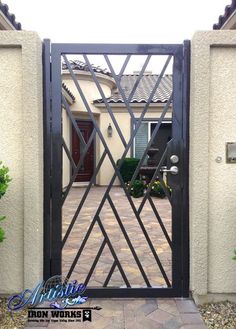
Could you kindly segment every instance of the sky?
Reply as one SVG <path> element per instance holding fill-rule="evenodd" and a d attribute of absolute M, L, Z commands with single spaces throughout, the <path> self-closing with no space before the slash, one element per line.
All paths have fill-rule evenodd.
<path fill-rule="evenodd" d="M 218 22 L 219 15 L 223 14 L 225 6 L 231 3 L 231 0 L 116 0 L 86 0 L 82 1 L 70 0 L 34 0 L 2 0 L 8 4 L 10 12 L 14 13 L 17 21 L 21 23 L 23 29 L 37 32 L 41 39 L 48 38 L 54 43 L 157 43 L 181 43 L 186 39 L 191 39 L 196 31 L 203 30 L 212 30 L 213 24 Z M 127 68 L 127 73 L 131 73 L 135 70 L 140 70 L 144 62 L 145 58 L 138 57 L 133 57 Z M 158 58 L 158 64 L 153 57 L 147 69 L 154 73 L 158 73 L 163 64 L 164 59 Z M 108 66 L 101 57 L 94 57 L 90 59 L 95 65 L 99 65 L 104 68 Z M 113 64 L 117 73 L 123 62 L 123 58 L 115 58 L 113 55 Z M 172 68 L 168 68 L 166 73 L 171 73 Z M 153 71 L 155 66 L 157 72 Z"/>
<path fill-rule="evenodd" d="M 200 30 L 211 30 L 213 24 L 217 22 L 219 15 L 223 14 L 225 6 L 231 3 L 231 0 L 122 0 L 86 0 L 82 1 L 70 0 L 3 0 L 2 2 L 7 3 L 11 12 L 16 15 L 16 20 L 22 24 L 23 29 L 37 31 L 41 38 L 50 38 L 52 42 L 99 43 L 180 43 L 185 39 L 191 39 L 195 31 Z"/>

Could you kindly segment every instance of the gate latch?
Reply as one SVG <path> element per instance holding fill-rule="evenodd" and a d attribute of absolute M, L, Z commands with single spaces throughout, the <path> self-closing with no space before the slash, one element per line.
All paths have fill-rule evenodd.
<path fill-rule="evenodd" d="M 171 173 L 173 175 L 177 175 L 179 172 L 179 170 L 177 166 L 171 166 L 170 169 L 166 169 L 168 168 L 166 166 L 162 166 L 160 170 L 160 172 L 167 173 Z"/>

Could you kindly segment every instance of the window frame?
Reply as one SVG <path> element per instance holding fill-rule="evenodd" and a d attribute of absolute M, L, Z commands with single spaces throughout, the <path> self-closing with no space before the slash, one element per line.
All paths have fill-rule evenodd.
<path fill-rule="evenodd" d="M 147 123 L 148 125 L 148 142 L 150 141 L 151 137 L 151 124 L 155 124 L 159 122 L 160 119 L 151 118 L 147 118 L 142 120 L 142 123 Z M 135 149 L 136 135 L 133 140 L 132 147 L 132 152 L 131 150 L 132 157 L 136 158 L 135 157 Z M 162 123 L 172 124 L 172 118 L 167 118 L 163 120 Z M 132 125 L 132 128 L 131 133 L 135 128 L 136 124 L 139 119 L 140 118 L 135 118 L 135 120 Z"/>

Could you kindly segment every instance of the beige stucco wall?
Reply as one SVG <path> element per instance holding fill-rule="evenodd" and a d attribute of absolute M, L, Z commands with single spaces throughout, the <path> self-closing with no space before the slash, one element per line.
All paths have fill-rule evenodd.
<path fill-rule="evenodd" d="M 215 31 L 211 32 L 197 32 L 192 40 L 191 89 L 190 142 L 190 229 L 191 255 L 190 259 L 191 265 L 191 289 L 197 301 L 200 302 L 230 298 L 236 300 L 236 262 L 232 260 L 233 250 L 236 246 L 236 222 L 235 218 L 236 212 L 236 164 L 227 164 L 225 154 L 225 142 L 236 142 L 236 35 L 236 31 Z M 216 162 L 217 156 L 222 158 L 220 163 Z"/>
<path fill-rule="evenodd" d="M 97 87 L 96 86 L 90 73 L 85 71 L 86 72 L 80 71 L 80 73 L 75 75 L 78 81 L 84 95 L 92 111 L 96 113 L 100 114 L 100 110 L 96 108 L 93 104 L 93 100 L 102 98 Z M 83 113 L 87 113 L 86 107 L 69 73 L 65 73 L 68 71 L 64 71 L 62 75 L 62 79 L 66 84 L 66 85 L 74 95 L 76 97 L 76 101 L 71 108 L 74 111 Z M 108 76 L 102 75 L 104 74 L 96 73 L 97 78 L 104 93 L 105 97 L 110 97 L 111 93 L 111 89 L 115 86 L 113 79 Z"/>
<path fill-rule="evenodd" d="M 80 74 L 76 74 L 77 79 L 82 91 L 98 125 L 100 126 L 100 117 L 101 113 L 100 109 L 94 106 L 93 101 L 101 98 L 101 96 L 96 85 L 93 80 L 91 74 L 87 72 L 80 71 Z M 62 75 L 62 79 L 66 84 L 66 85 L 76 98 L 74 103 L 70 105 L 70 109 L 72 112 L 75 119 L 86 120 L 91 120 L 86 107 L 70 75 L 64 71 Z M 63 121 L 63 136 L 66 142 L 68 148 L 72 151 L 71 139 L 72 133 L 71 126 L 71 122 L 67 115 L 66 111 L 63 109 L 62 113 Z M 115 86 L 113 79 L 108 76 L 104 76 L 103 74 L 96 73 L 97 78 L 100 85 L 104 93 L 105 97 L 110 97 L 111 93 L 111 89 Z M 67 186 L 70 180 L 70 164 L 67 157 L 63 150 L 63 187 Z M 100 149 L 101 145 L 100 140 L 96 133 L 95 143 L 96 147 L 96 155 L 95 160 L 97 164 L 100 157 Z M 97 176 L 96 183 L 100 184 L 100 179 L 101 172 L 99 172 Z"/>
<path fill-rule="evenodd" d="M 124 150 L 124 146 L 114 125 L 109 114 L 108 115 L 107 110 L 101 109 L 100 124 L 101 131 L 109 148 L 115 162 L 123 156 Z M 125 107 L 113 106 L 112 109 L 117 122 L 127 144 L 129 142 L 131 135 L 131 117 L 126 108 Z M 114 169 L 108 156 L 106 157 L 100 171 L 100 176 L 99 185 L 108 185 L 110 182 L 114 174 Z M 155 120 L 159 118 L 162 112 L 163 108 L 162 106 L 149 107 L 151 108 L 147 112 L 144 118 L 147 119 L 151 119 Z M 135 118 L 139 118 L 143 110 L 143 107 L 133 107 L 132 109 Z M 110 122 L 113 129 L 113 133 L 112 137 L 107 137 L 107 128 Z M 169 110 L 164 118 L 171 118 L 171 110 Z M 114 185 L 120 185 L 119 180 L 116 178 Z M 130 147 L 127 157 L 132 156 L 131 149 Z M 103 152 L 104 149 L 101 142 L 100 148 Z"/>
<path fill-rule="evenodd" d="M 124 147 L 119 135 L 105 106 L 101 104 L 98 105 L 94 104 L 94 100 L 102 98 L 96 85 L 90 73 L 81 71 L 76 76 L 78 82 L 100 128 L 102 134 L 115 162 L 121 157 L 124 151 Z M 62 79 L 76 98 L 75 103 L 70 106 L 71 111 L 76 119 L 85 120 L 83 119 L 91 120 L 85 105 L 69 73 L 68 74 L 65 70 L 62 75 Z M 110 104 L 116 120 L 127 143 L 130 139 L 131 125 L 131 117 L 125 106 L 114 104 Z M 108 156 L 106 156 L 96 179 L 96 184 L 101 185 L 108 185 L 114 174 L 114 169 Z M 114 80 L 108 76 L 96 73 L 97 78 L 104 93 L 105 97 L 110 97 L 111 93 L 111 89 L 115 86 Z M 66 113 L 63 109 L 63 135 L 69 149 L 71 149 L 71 125 Z M 158 119 L 162 112 L 163 106 L 155 105 L 156 106 L 150 105 L 150 106 L 145 116 L 145 119 L 151 118 Z M 70 168 L 70 164 L 64 151 L 63 162 L 63 186 L 66 187 L 69 181 Z M 96 163 L 98 163 L 104 150 L 103 144 L 97 134 L 96 137 Z M 132 108 L 135 118 L 139 118 L 143 109 L 143 105 L 137 105 Z M 113 134 L 111 138 L 107 136 L 107 128 L 110 122 L 113 129 Z M 171 118 L 171 111 L 167 111 L 166 118 Z M 120 184 L 118 179 L 116 179 L 113 185 L 118 185 Z M 127 154 L 127 157 L 131 156 L 131 148 Z"/>
<path fill-rule="evenodd" d="M 100 104 L 96 106 L 94 105 L 93 101 L 101 97 L 94 82 L 91 80 L 86 81 L 85 78 L 92 78 L 88 74 L 82 77 L 79 75 L 77 76 L 79 84 L 80 85 L 97 122 L 106 143 L 115 162 L 122 157 L 124 150 L 124 146 L 112 120 L 105 106 Z M 131 117 L 124 105 L 120 104 L 110 104 L 111 109 L 122 133 L 126 142 L 129 142 L 131 131 Z M 62 78 L 68 88 L 72 91 L 76 98 L 75 103 L 70 106 L 71 111 L 73 112 L 74 118 L 84 120 L 84 119 L 91 120 L 78 92 L 74 84 L 74 83 L 68 75 L 63 74 Z M 100 170 L 96 178 L 96 184 L 103 186 L 105 186 L 109 184 L 114 174 L 114 169 L 107 154 L 104 160 Z M 64 109 L 63 112 L 63 135 L 69 149 L 72 151 L 71 142 L 71 123 Z M 163 105 L 151 105 L 150 106 L 144 118 L 156 120 L 162 115 Z M 70 164 L 67 157 L 63 151 L 63 187 L 67 186 L 69 182 L 70 172 Z M 97 133 L 96 138 L 96 163 L 98 163 L 104 151 L 104 147 Z M 110 96 L 111 92 L 110 88 L 115 85 L 107 81 L 104 78 L 100 80 L 100 84 L 106 97 Z M 143 110 L 143 106 L 142 104 L 131 107 L 135 118 L 139 118 Z M 109 124 L 111 124 L 113 131 L 112 137 L 107 137 L 107 129 Z M 165 118 L 171 119 L 171 108 L 167 113 Z M 116 178 L 113 185 L 120 185 L 120 181 Z M 131 156 L 131 149 L 130 147 L 127 157 Z"/>
<path fill-rule="evenodd" d="M 42 46 L 37 34 L 30 32 L 0 31 L 0 102 L 1 106 L 0 115 L 0 125 L 1 137 L 0 158 L 9 168 L 12 181 L 6 195 L 0 200 L 0 214 L 8 217 L 2 224 L 6 232 L 6 240 L 0 244 L 0 294 L 18 292 L 25 288 L 33 288 L 42 277 L 43 271 L 43 152 L 42 95 Z"/>

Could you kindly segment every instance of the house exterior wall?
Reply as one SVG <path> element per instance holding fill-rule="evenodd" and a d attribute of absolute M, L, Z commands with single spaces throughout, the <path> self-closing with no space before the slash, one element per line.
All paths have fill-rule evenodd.
<path fill-rule="evenodd" d="M 78 80 L 79 84 L 88 103 L 88 104 L 93 112 L 100 114 L 100 110 L 93 105 L 93 100 L 102 98 L 92 78 L 90 73 L 86 71 L 80 71 L 80 73 L 75 75 Z M 86 107 L 82 100 L 78 91 L 69 73 L 65 71 L 62 75 L 62 79 L 73 94 L 76 98 L 76 102 L 72 105 L 71 109 L 80 112 L 87 113 Z M 113 79 L 108 76 L 102 75 L 104 74 L 96 73 L 97 78 L 99 82 L 106 97 L 111 97 L 111 90 L 115 85 Z"/>
<path fill-rule="evenodd" d="M 120 159 L 124 151 L 124 147 L 120 139 L 119 135 L 114 126 L 111 119 L 109 114 L 102 111 L 100 118 L 100 127 L 106 142 L 110 150 L 115 162 Z M 127 143 L 128 143 L 131 136 L 131 119 L 130 115 L 124 107 L 115 107 L 113 109 L 115 117 L 119 125 L 119 127 Z M 103 185 L 108 185 L 111 179 L 114 174 L 114 170 L 108 157 L 108 156 L 104 159 L 104 163 L 100 171 L 100 180 L 98 184 Z M 162 107 L 155 106 L 145 115 L 145 119 L 157 119 L 161 116 Z M 135 118 L 139 118 L 142 112 L 142 108 L 136 108 L 134 107 L 132 108 Z M 107 128 L 110 122 L 113 129 L 113 133 L 112 137 L 107 137 Z M 131 147 L 128 153 L 127 152 L 127 157 L 132 156 Z M 120 185 L 119 180 L 115 179 L 114 185 Z M 171 112 L 169 111 L 165 118 L 171 118 Z M 103 150 L 102 144 L 100 149 Z"/>
<path fill-rule="evenodd" d="M 236 31 L 214 31 L 212 32 L 199 32 L 195 34 L 192 41 L 191 70 L 190 149 L 190 216 L 191 268 L 191 289 L 196 300 L 200 303 L 211 300 L 230 299 L 236 300 L 236 263 L 232 260 L 233 250 L 236 245 L 236 222 L 235 218 L 236 210 L 236 186 L 234 182 L 236 178 L 236 164 L 227 164 L 225 154 L 225 142 L 236 142 L 236 92 Z M 215 161 L 221 156 L 220 162 Z"/>
<path fill-rule="evenodd" d="M 89 105 L 100 128 L 102 134 L 115 162 L 120 159 L 124 151 L 124 147 L 121 141 L 118 133 L 106 108 L 101 105 L 95 105 L 92 101 L 102 98 L 89 72 L 80 71 L 80 72 L 76 77 Z M 76 96 L 76 102 L 69 107 L 73 113 L 74 117 L 80 120 L 90 120 L 86 107 L 81 98 L 73 81 L 68 73 L 63 73 L 62 79 L 70 90 Z M 127 110 L 124 106 L 115 104 L 109 104 L 112 110 L 126 141 L 128 142 L 130 138 L 131 128 L 131 117 Z M 96 179 L 96 184 L 103 186 L 108 185 L 114 173 L 114 169 L 108 156 L 106 156 Z M 111 94 L 111 90 L 115 85 L 114 81 L 108 76 L 101 74 L 96 74 L 102 89 L 106 97 L 110 97 Z M 71 141 L 71 123 L 64 109 L 63 112 L 63 135 L 68 147 L 72 152 Z M 66 155 L 63 151 L 63 187 L 68 186 L 70 175 L 70 164 Z M 145 116 L 145 119 L 156 119 L 160 116 L 164 105 L 156 105 L 150 107 Z M 104 150 L 103 144 L 97 134 L 96 139 L 96 164 L 98 163 Z M 135 118 L 139 118 L 144 107 L 135 105 L 132 108 Z M 107 137 L 107 128 L 110 122 L 113 129 L 113 137 Z M 170 111 L 166 114 L 166 118 L 171 118 L 171 113 Z M 119 180 L 115 179 L 114 185 L 120 185 Z M 131 148 L 126 156 L 129 157 L 132 155 Z"/>
<path fill-rule="evenodd" d="M 6 239 L 0 245 L 0 294 L 7 294 L 20 291 L 25 288 L 33 288 L 38 281 L 42 279 L 43 271 L 43 130 L 42 107 L 42 44 L 36 33 L 30 32 L 0 31 L 0 101 L 1 105 L 0 116 L 1 145 L 0 150 L 0 159 L 9 168 L 12 181 L 6 194 L 0 201 L 0 213 L 8 218 L 0 223 L 6 233 Z"/>
<path fill-rule="evenodd" d="M 83 89 L 84 94 L 91 95 L 88 100 L 96 120 L 106 143 L 115 162 L 123 156 L 124 148 L 118 133 L 106 108 L 99 106 L 95 108 L 92 102 L 98 95 L 93 96 L 92 92 L 86 90 L 95 87 L 95 83 L 82 83 L 85 81 L 79 81 Z M 125 107 L 121 105 L 118 106 L 111 104 L 110 105 L 120 129 L 127 143 L 131 136 L 131 119 L 130 115 Z M 103 186 L 108 185 L 114 173 L 114 169 L 108 156 L 106 156 L 96 179 L 96 184 Z M 70 107 L 75 118 L 79 120 L 90 120 L 87 110 L 84 108 L 80 102 L 80 97 L 77 95 L 76 102 Z M 72 152 L 71 139 L 71 123 L 64 109 L 63 112 L 63 135 L 68 147 Z M 63 150 L 63 187 L 68 186 L 70 175 L 70 164 L 67 156 Z M 152 106 L 145 116 L 145 119 L 156 120 L 160 117 L 164 105 L 155 105 L 157 106 Z M 104 150 L 103 144 L 97 134 L 96 139 L 96 164 L 99 162 Z M 132 108 L 135 118 L 139 118 L 143 109 L 140 105 Z M 111 124 L 113 131 L 112 137 L 108 137 L 107 130 L 109 124 Z M 171 119 L 171 109 L 167 113 L 165 118 Z M 127 157 L 133 156 L 131 147 L 127 154 Z M 116 178 L 113 185 L 120 185 L 120 181 Z M 69 81 L 65 83 L 72 91 L 72 86 Z M 74 95 L 77 90 L 73 90 Z M 103 83 L 100 87 L 104 88 Z"/>
<path fill-rule="evenodd" d="M 90 74 L 87 72 L 80 71 L 80 73 L 77 77 L 81 88 L 84 94 L 96 121 L 100 127 L 100 117 L 101 113 L 100 109 L 96 108 L 93 103 L 94 100 L 101 98 L 101 96 Z M 70 110 L 71 110 L 75 119 L 82 120 L 91 120 L 85 105 L 82 100 L 73 81 L 72 80 L 70 75 L 66 73 L 62 74 L 62 79 L 73 94 L 75 95 L 76 99 L 75 103 L 70 106 Z M 72 132 L 71 129 L 71 122 L 67 115 L 65 109 L 62 110 L 63 126 L 63 136 L 67 144 L 67 146 L 72 152 L 71 137 Z M 107 76 L 103 76 L 102 74 L 96 74 L 101 87 L 106 97 L 110 97 L 111 93 L 111 88 L 115 86 L 113 79 Z M 70 164 L 67 155 L 63 151 L 63 187 L 66 187 L 68 185 L 70 178 Z M 95 148 L 96 152 L 95 157 L 96 165 L 100 158 L 100 154 L 102 146 L 99 138 L 96 135 L 95 143 L 96 147 Z M 96 182 L 98 184 L 100 184 L 101 176 L 100 178 L 101 172 L 99 172 Z"/>

